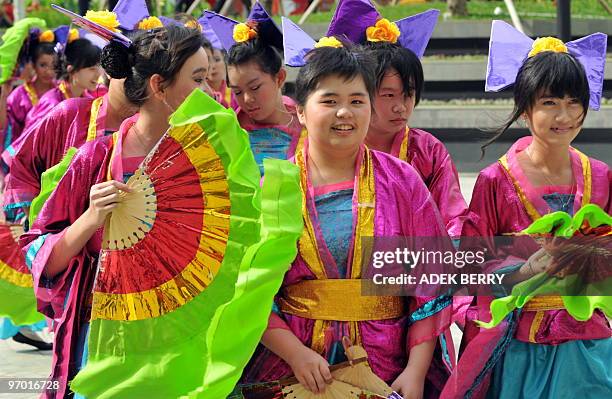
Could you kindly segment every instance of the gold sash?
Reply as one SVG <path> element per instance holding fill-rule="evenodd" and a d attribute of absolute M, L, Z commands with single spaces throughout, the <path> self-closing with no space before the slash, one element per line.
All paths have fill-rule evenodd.
<path fill-rule="evenodd" d="M 90 117 L 87 134 L 87 142 L 95 140 L 97 136 L 97 126 L 96 126 L 98 114 L 102 104 L 103 97 L 97 97 L 92 103 Z"/>
<path fill-rule="evenodd" d="M 406 129 L 400 148 L 398 156 L 399 159 L 406 162 L 410 163 L 410 160 L 408 156 L 408 148 L 410 135 L 410 131 L 409 127 L 406 127 Z"/>
<path fill-rule="evenodd" d="M 24 88 L 31 102 L 32 106 L 35 106 L 39 101 L 38 95 L 37 94 L 35 90 L 28 82 L 24 83 Z"/>
<path fill-rule="evenodd" d="M 402 297 L 394 296 L 363 296 L 361 290 L 361 279 L 326 279 L 322 280 L 305 280 L 282 289 L 282 298 L 277 302 L 282 312 L 305 318 L 319 320 L 353 322 L 372 320 L 380 320 L 398 318 L 405 314 L 405 303 Z"/>

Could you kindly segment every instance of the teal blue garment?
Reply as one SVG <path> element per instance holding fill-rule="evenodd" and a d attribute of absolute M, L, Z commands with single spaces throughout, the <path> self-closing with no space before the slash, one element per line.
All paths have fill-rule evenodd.
<path fill-rule="evenodd" d="M 514 399 L 527 398 L 550 399 L 562 398 L 579 399 L 612 399 L 612 338 L 597 340 L 576 340 L 557 345 L 547 345 L 528 343 L 512 339 L 500 360 L 495 365 L 492 376 L 491 385 L 487 393 L 487 399 Z M 554 193 L 541 196 L 553 211 L 564 211 L 572 216 L 574 212 L 573 206 L 574 194 L 564 194 Z"/>
<path fill-rule="evenodd" d="M 78 339 L 78 351 L 77 355 L 76 360 L 80 365 L 78 371 L 82 370 L 86 366 L 88 357 L 88 347 L 87 343 L 89 338 L 89 330 L 90 323 L 85 323 L 81 328 Z M 74 393 L 74 399 L 86 399 L 85 396 L 78 393 Z"/>
<path fill-rule="evenodd" d="M 353 232 L 352 219 L 352 206 L 353 188 L 335 191 L 324 194 L 315 197 L 315 206 L 317 211 L 319 224 L 326 244 L 337 265 L 339 274 L 342 278 L 346 278 L 348 255 Z M 336 364 L 347 360 L 341 340 L 338 340 L 333 342 L 326 360 L 331 364 Z M 346 327 L 345 323 L 332 322 L 331 328 L 334 328 L 334 337 L 341 337 L 349 333 Z"/>
<path fill-rule="evenodd" d="M 544 399 L 612 399 L 612 338 L 597 340 L 583 340 L 571 341 L 558 345 L 544 345 L 512 340 L 503 357 L 495 366 L 490 387 L 486 399 L 529 399 L 533 398 Z"/>
<path fill-rule="evenodd" d="M 541 196 L 551 209 L 553 211 L 562 211 L 572 215 L 574 214 L 574 194 L 568 194 L 553 193 Z"/>
<path fill-rule="evenodd" d="M 326 244 L 337 265 L 341 278 L 345 278 L 346 274 L 349 249 L 353 232 L 352 219 L 352 206 L 353 188 L 326 193 L 315 197 L 315 206 L 317 211 L 319 224 Z"/>
<path fill-rule="evenodd" d="M 292 141 L 292 136 L 282 130 L 275 128 L 262 128 L 253 130 L 248 132 L 250 145 L 252 151 L 256 162 L 260 169 L 260 173 L 264 175 L 263 164 L 264 158 L 287 159 L 288 152 Z"/>
<path fill-rule="evenodd" d="M 47 326 L 46 320 L 42 320 L 34 324 L 17 326 L 8 318 L 0 318 L 0 339 L 4 340 L 11 338 L 17 334 L 21 328 L 27 328 L 34 332 L 41 331 Z"/>

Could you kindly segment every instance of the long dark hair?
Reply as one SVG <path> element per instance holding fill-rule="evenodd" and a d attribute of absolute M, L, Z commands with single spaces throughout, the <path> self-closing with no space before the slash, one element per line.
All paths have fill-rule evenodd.
<path fill-rule="evenodd" d="M 181 26 L 175 25 L 166 26 L 142 32 L 136 36 L 130 48 L 114 41 L 104 47 L 102 54 L 101 65 L 110 76 L 115 79 L 126 79 L 124 85 L 125 95 L 130 102 L 138 107 L 144 104 L 148 97 L 147 84 L 148 80 L 152 75 L 157 74 L 161 76 L 167 84 L 171 84 L 186 61 L 202 47 L 203 37 L 199 31 Z"/>
<path fill-rule="evenodd" d="M 586 118 L 590 97 L 589 85 L 585 71 L 582 65 L 573 55 L 566 53 L 546 51 L 529 58 L 524 63 L 519 70 L 513 89 L 514 95 L 514 108 L 510 117 L 503 125 L 494 131 L 494 136 L 481 146 L 481 160 L 484 156 L 486 147 L 498 139 L 516 121 L 525 113 L 529 113 L 539 98 L 544 95 L 561 98 L 567 96 L 578 99 L 584 110 L 580 123 L 582 124 Z"/>

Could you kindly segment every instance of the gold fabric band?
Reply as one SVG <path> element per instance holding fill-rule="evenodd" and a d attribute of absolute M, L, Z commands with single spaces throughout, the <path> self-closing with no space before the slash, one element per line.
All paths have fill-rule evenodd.
<path fill-rule="evenodd" d="M 361 290 L 361 279 L 326 279 L 324 280 L 305 280 L 284 288 L 278 304 L 282 312 L 310 319 L 334 321 L 359 321 L 393 319 L 405 315 L 407 310 L 403 298 L 395 296 L 363 296 Z"/>

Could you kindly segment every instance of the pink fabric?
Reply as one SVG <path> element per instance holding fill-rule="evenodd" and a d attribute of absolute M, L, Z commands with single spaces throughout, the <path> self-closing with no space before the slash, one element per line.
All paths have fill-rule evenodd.
<path fill-rule="evenodd" d="M 27 92 L 24 85 L 22 84 L 12 91 L 7 100 L 7 115 L 8 121 L 11 125 L 12 129 L 12 143 L 21 135 L 25 126 L 26 116 L 33 106 L 33 105 Z M 0 143 L 4 143 L 4 137 L 0 137 Z"/>
<path fill-rule="evenodd" d="M 37 196 L 40 190 L 40 181 L 42 173 L 59 162 L 70 147 L 78 148 L 85 143 L 91 115 L 91 108 L 93 100 L 89 98 L 73 98 L 60 103 L 41 121 L 28 129 L 14 145 L 16 153 L 11 162 L 10 172 L 4 201 L 4 205 L 23 202 L 31 202 L 33 198 Z M 96 124 L 98 138 L 104 134 L 108 101 L 106 97 L 101 104 Z"/>
<path fill-rule="evenodd" d="M 376 204 L 374 226 L 376 236 L 447 236 L 446 231 L 429 192 L 414 169 L 409 165 L 383 153 L 372 151 L 376 197 Z M 363 345 L 368 353 L 370 364 L 374 372 L 383 379 L 389 382 L 396 378 L 406 366 L 408 352 L 413 345 L 436 337 L 450 326 L 452 309 L 448 308 L 426 320 L 418 321 L 408 328 L 406 324 L 408 314 L 398 319 L 358 322 Z M 261 349 L 255 356 L 245 374 L 247 381 L 264 381 L 275 380 L 291 374 L 291 369 L 285 362 L 266 349 Z M 272 314 L 268 328 L 289 328 L 305 345 L 310 346 L 314 321 L 285 313 L 281 317 Z M 302 281 L 316 278 L 299 253 L 285 277 L 282 286 L 285 287 Z M 316 220 L 312 187 L 309 188 L 308 204 L 324 265 L 333 265 L 332 257 L 324 242 L 320 228 Z M 337 268 L 326 267 L 328 278 L 339 278 Z M 422 298 L 405 298 L 412 302 L 412 309 L 422 303 Z M 355 196 L 353 209 L 356 213 L 357 207 Z M 334 340 L 342 339 L 334 336 Z"/>
<path fill-rule="evenodd" d="M 25 129 L 33 125 L 38 121 L 43 119 L 48 114 L 60 103 L 66 99 L 61 91 L 58 86 L 46 92 L 39 100 L 39 103 L 32 108 L 28 113 L 26 117 L 25 124 Z"/>
<path fill-rule="evenodd" d="M 29 231 L 21 237 L 20 242 L 25 253 L 32 258 L 32 272 L 34 280 L 34 288 L 38 304 L 38 310 L 54 320 L 56 324 L 52 366 L 50 378 L 60 380 L 60 388 L 56 394 L 48 391 L 42 395 L 46 398 L 63 398 L 69 391 L 67 382 L 74 378 L 78 365 L 74 362 L 81 349 L 76 345 L 82 325 L 89 322 L 91 294 L 96 272 L 97 258 L 101 248 L 102 228 L 97 231 L 78 255 L 73 258 L 64 272 L 50 280 L 44 277 L 44 271 L 54 247 L 66 229 L 84 213 L 89 205 L 89 191 L 92 185 L 106 181 L 107 171 L 111 156 L 111 137 L 107 136 L 83 145 L 75 156 L 68 170 L 46 203 Z M 127 132 L 125 120 L 120 129 L 122 133 Z M 41 241 L 45 242 L 36 250 Z"/>
<path fill-rule="evenodd" d="M 475 185 L 468 217 L 463 225 L 462 236 L 494 237 L 505 233 L 518 232 L 529 226 L 532 222 L 517 194 L 510 178 L 498 161 L 480 172 Z M 506 321 L 492 329 L 480 329 L 473 323 L 474 319 L 487 321 L 491 319 L 489 308 L 492 297 L 479 296 L 477 305 L 469 308 L 462 347 L 464 349 L 457 366 L 443 391 L 442 398 L 450 398 L 463 397 L 487 362 L 495 347 L 507 331 Z M 541 324 L 535 335 L 538 344 L 555 345 L 572 340 L 606 338 L 611 336 L 611 329 L 605 316 L 597 311 L 589 321 L 580 322 L 571 317 L 565 310 L 546 311 Z M 612 212 L 612 200 L 610 193 L 612 175 L 606 163 L 590 158 L 592 173 L 592 190 L 591 203 L 597 204 L 609 213 Z M 488 271 L 494 271 L 507 266 L 521 264 L 540 247 L 534 245 L 516 245 L 511 248 L 504 248 L 506 258 L 501 261 L 487 264 Z M 513 338 L 528 342 L 530 326 L 534 316 L 533 312 L 522 312 Z M 582 168 L 573 164 L 578 193 L 583 193 Z M 508 153 L 511 159 L 520 149 L 525 149 L 527 140 L 521 139 L 511 147 Z M 475 392 L 474 398 L 485 397 L 489 382 L 487 376 Z M 540 194 L 530 184 L 522 187 L 526 194 L 531 199 Z M 549 211 L 547 205 L 541 201 L 533 201 L 540 213 L 545 214 Z M 509 162 L 513 176 L 521 175 L 520 167 L 514 162 Z M 581 206 L 581 194 L 575 205 L 575 210 Z"/>
<path fill-rule="evenodd" d="M 549 206 L 542 197 L 542 192 L 541 188 L 532 186 L 519 164 L 517 156 L 522 151 L 532 142 L 532 136 L 528 136 L 520 139 L 511 147 L 507 154 L 508 163 L 514 177 L 516 179 L 530 201 L 536 208 L 540 214 L 545 214 L 550 212 Z M 568 193 L 575 194 L 574 204 L 573 208 L 576 213 L 582 205 L 582 200 L 584 189 L 584 185 L 582 169 L 580 158 L 576 151 L 570 150 L 570 156 L 573 174 L 576 182 L 576 192 L 569 191 Z"/>
<path fill-rule="evenodd" d="M 354 185 L 354 179 L 349 181 L 341 182 L 340 183 L 332 184 L 316 187 L 314 189 L 314 196 L 318 196 L 326 194 L 331 192 L 348 189 L 352 189 Z"/>
<path fill-rule="evenodd" d="M 439 209 L 448 232 L 451 237 L 459 237 L 462 224 L 467 214 L 467 205 L 461 193 L 458 172 L 444 144 L 431 134 L 423 130 L 410 128 L 407 155 L 409 162 L 417 171 L 432 194 L 433 199 Z M 403 130 L 396 135 L 392 146 L 391 155 L 398 157 L 406 131 Z"/>

